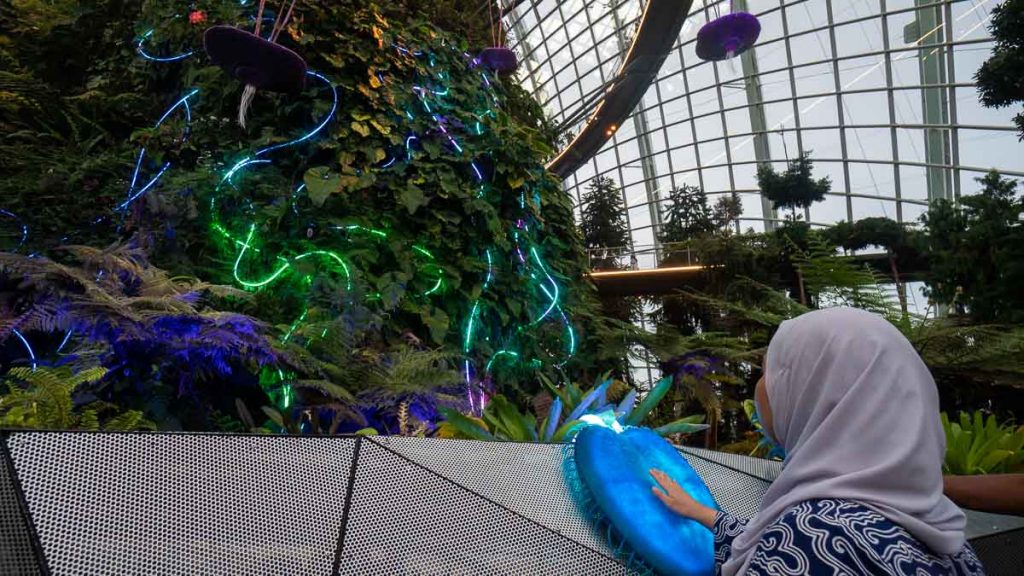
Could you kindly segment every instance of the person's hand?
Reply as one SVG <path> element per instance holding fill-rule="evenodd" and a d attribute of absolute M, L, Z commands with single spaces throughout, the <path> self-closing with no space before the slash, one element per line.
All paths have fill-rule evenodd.
<path fill-rule="evenodd" d="M 695 520 L 709 528 L 713 527 L 716 515 L 714 510 L 701 504 L 694 499 L 680 486 L 663 472 L 652 468 L 649 473 L 658 485 L 651 488 L 652 492 L 668 507 L 681 516 Z"/>

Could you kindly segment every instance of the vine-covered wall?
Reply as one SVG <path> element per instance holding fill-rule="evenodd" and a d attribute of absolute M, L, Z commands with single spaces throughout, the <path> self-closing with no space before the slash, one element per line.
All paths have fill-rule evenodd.
<path fill-rule="evenodd" d="M 202 33 L 216 23 L 254 30 L 256 2 L 200 1 L 187 7 L 171 0 L 71 2 L 16 0 L 1 11 L 0 53 L 1 207 L 17 215 L 31 232 L 23 250 L 44 253 L 63 242 L 103 246 L 113 241 L 129 241 L 144 249 L 153 263 L 172 272 L 250 289 L 255 297 L 240 309 L 278 327 L 282 341 L 308 347 L 318 340 L 347 337 L 337 331 L 371 331 L 382 344 L 404 338 L 453 351 L 467 380 L 485 387 L 536 389 L 536 372 L 589 376 L 622 361 L 622 338 L 597 311 L 568 197 L 543 167 L 555 137 L 535 102 L 514 83 L 483 68 L 476 58 L 483 25 L 443 2 L 378 5 L 367 1 L 301 0 L 278 41 L 303 57 L 311 71 L 304 91 L 286 96 L 257 91 L 244 130 L 236 120 L 244 85 L 210 62 L 203 51 Z M 279 7 L 268 2 L 262 30 L 265 36 Z"/>

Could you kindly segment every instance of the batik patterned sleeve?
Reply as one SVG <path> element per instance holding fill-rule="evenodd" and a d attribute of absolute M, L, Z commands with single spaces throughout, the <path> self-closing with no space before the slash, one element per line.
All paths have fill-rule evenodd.
<path fill-rule="evenodd" d="M 716 516 L 715 522 L 713 527 L 715 559 L 715 568 L 716 574 L 720 574 L 721 566 L 731 557 L 731 546 L 734 539 L 744 531 L 748 520 L 737 518 L 720 510 Z"/>

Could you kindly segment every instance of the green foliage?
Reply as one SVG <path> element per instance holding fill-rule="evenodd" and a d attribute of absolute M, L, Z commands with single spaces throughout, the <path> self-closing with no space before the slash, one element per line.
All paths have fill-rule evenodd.
<path fill-rule="evenodd" d="M 943 469 L 945 473 L 955 475 L 967 475 L 1001 473 L 1012 473 L 1024 471 L 1024 426 L 1015 429 L 1010 423 L 998 423 L 994 415 L 990 415 L 986 418 L 980 411 L 972 415 L 964 412 L 959 413 L 959 422 L 951 422 L 945 412 L 940 415 L 946 437 L 947 449 Z"/>
<path fill-rule="evenodd" d="M 1024 292 L 1020 288 L 1024 283 L 1024 225 L 1020 222 L 1024 211 L 1024 199 L 1017 194 L 1017 182 L 1002 177 L 994 171 L 977 180 L 985 186 L 979 194 L 962 197 L 959 205 L 943 200 L 935 201 L 923 219 L 928 237 L 928 253 L 930 265 L 928 283 L 929 297 L 939 303 L 963 307 L 970 317 L 978 322 L 1024 323 Z"/>
<path fill-rule="evenodd" d="M 590 249 L 602 248 L 611 249 L 624 247 L 630 243 L 629 231 L 625 218 L 625 207 L 621 190 L 610 177 L 598 176 L 589 182 L 582 198 L 582 213 L 580 225 L 585 246 Z M 607 261 L 594 263 L 595 268 L 615 268 L 614 256 Z"/>
<path fill-rule="evenodd" d="M 487 19 L 453 1 L 312 0 L 300 3 L 280 40 L 337 85 L 341 101 L 336 117 L 315 140 L 274 156 L 275 163 L 242 173 L 220 196 L 215 190 L 227 169 L 259 147 L 302 135 L 330 107 L 320 91 L 285 96 L 259 91 L 250 112 L 248 133 L 233 123 L 243 86 L 202 57 L 157 66 L 138 57 L 135 40 L 153 28 L 147 47 L 160 54 L 202 49 L 202 29 L 215 22 L 247 28 L 253 3 L 199 2 L 209 21 L 200 27 L 181 17 L 183 5 L 168 0 L 72 2 L 14 1 L 0 8 L 0 198 L 30 226 L 30 249 L 51 257 L 33 262 L 4 254 L 4 300 L 19 316 L 0 325 L 0 340 L 12 328 L 42 332 L 63 330 L 86 316 L 128 332 L 132 343 L 143 341 L 166 316 L 200 318 L 200 334 L 152 344 L 132 358 L 132 372 L 114 371 L 104 379 L 104 392 L 117 401 L 141 385 L 161 427 L 260 427 L 240 414 L 234 394 L 213 387 L 217 375 L 251 394 L 240 401 L 254 409 L 270 400 L 254 386 L 261 377 L 275 399 L 291 393 L 296 403 L 273 414 L 265 429 L 334 431 L 343 421 L 361 422 L 355 404 L 394 410 L 408 396 L 437 390 L 450 382 L 469 303 L 479 298 L 488 268 L 484 250 L 507 255 L 513 246 L 509 230 L 524 208 L 543 231 L 535 245 L 563 290 L 560 303 L 577 328 L 579 354 L 563 368 L 572 376 L 591 376 L 623 361 L 626 326 L 602 317 L 593 288 L 586 282 L 583 243 L 572 217 L 572 202 L 540 164 L 553 150 L 558 136 L 538 105 L 516 82 L 494 78 L 493 99 L 461 55 L 491 44 Z M 354 270 L 351 291 L 332 273 L 313 264 L 273 287 L 245 294 L 221 288 L 234 282 L 235 245 L 212 229 L 211 199 L 223 207 L 220 224 L 234 231 L 256 222 L 253 245 L 273 263 L 272 255 L 300 249 L 335 249 Z M 413 133 L 425 134 L 436 128 L 409 88 L 425 78 L 440 85 L 443 73 L 445 117 L 465 124 L 464 135 L 479 118 L 482 133 L 460 138 L 464 153 L 456 155 L 433 139 L 415 151 L 415 161 L 388 171 L 376 168 Z M 496 319 L 487 336 L 512 333 L 536 316 L 537 294 L 498 257 L 494 282 L 481 301 Z M 90 224 L 123 201 L 140 145 L 156 165 L 169 160 L 174 167 L 124 215 L 123 227 Z M 52 250 L 70 234 L 72 243 L 105 246 L 125 237 L 145 255 L 145 274 L 126 265 L 142 254 L 101 263 L 68 263 L 84 253 L 76 247 L 68 257 Z M 220 346 L 229 357 L 230 378 L 203 367 L 183 376 L 191 346 Z M 150 126 L 185 90 L 196 88 L 190 137 L 182 142 L 183 120 L 173 115 L 157 130 Z M 523 343 L 523 357 L 542 357 L 555 346 L 554 329 L 537 327 L 535 340 Z M 537 386 L 533 367 L 503 376 L 498 385 L 511 394 L 518 385 Z M 483 196 L 469 168 L 472 159 L 484 159 L 494 174 Z M 71 348 L 82 356 L 99 335 L 76 328 Z M 432 53 L 430 61 L 408 57 L 391 48 L 393 43 Z M 396 344 L 407 335 L 430 344 L 431 350 L 406 350 Z M 246 316 L 258 318 L 251 334 L 232 334 Z M 302 181 L 309 191 L 292 203 L 281 200 Z M 353 225 L 385 234 L 338 234 Z M 439 272 L 444 274 L 444 287 L 425 297 Z M 131 282 L 115 283 L 113 269 L 128 271 Z M 251 249 L 242 268 L 263 264 Z M 492 345 L 482 338 L 480 358 L 493 353 Z M 436 256 L 428 265 L 413 245 Z M 273 333 L 285 343 L 271 345 L 263 336 Z M 95 358 L 111 351 L 87 350 Z"/>
<path fill-rule="evenodd" d="M 120 412 L 112 405 L 101 402 L 91 402 L 85 405 L 77 405 L 73 395 L 82 387 L 93 384 L 105 376 L 106 369 L 97 367 L 73 373 L 70 367 L 65 366 L 57 368 L 41 367 L 35 370 L 24 367 L 11 368 L 0 380 L 0 427 L 63 430 L 127 430 L 154 429 L 155 425 L 144 418 L 142 412 L 131 410 Z"/>
<path fill-rule="evenodd" d="M 703 190 L 695 186 L 686 184 L 669 192 L 668 205 L 665 220 L 658 239 L 665 244 L 684 242 L 711 232 L 716 227 L 712 219 L 713 215 L 707 204 L 707 197 Z"/>
<path fill-rule="evenodd" d="M 900 314 L 898 309 L 893 308 L 891 294 L 882 289 L 878 276 L 869 268 L 837 255 L 834 247 L 828 244 L 818 236 L 811 236 L 808 251 L 795 250 L 791 259 L 802 275 L 805 289 L 817 307 L 844 306 L 859 308 L 885 315 L 894 314 L 897 318 Z"/>
<path fill-rule="evenodd" d="M 530 442 L 563 442 L 583 423 L 584 416 L 599 418 L 608 425 L 637 426 L 643 425 L 651 413 L 661 401 L 672 384 L 670 377 L 661 381 L 650 390 L 636 404 L 637 392 L 631 391 L 620 400 L 617 406 L 609 401 L 609 391 L 616 382 L 603 378 L 587 391 L 571 381 L 559 387 L 545 379 L 544 384 L 556 399 L 546 414 L 530 414 L 521 411 L 501 394 L 492 398 L 480 420 L 448 408 L 440 408 L 445 420 L 437 432 L 441 437 Z M 664 436 L 688 434 L 706 429 L 702 415 L 684 417 L 656 428 L 655 431 Z"/>
<path fill-rule="evenodd" d="M 831 180 L 827 177 L 816 180 L 812 178 L 813 163 L 809 157 L 810 151 L 802 154 L 796 159 L 789 162 L 786 170 L 781 173 L 776 172 L 769 164 L 758 165 L 757 174 L 758 183 L 763 195 L 771 200 L 775 209 L 790 209 L 792 220 L 797 220 L 796 208 L 806 209 L 814 203 L 823 200 L 825 196 L 831 189 Z"/>
<path fill-rule="evenodd" d="M 987 107 L 1001 108 L 1024 102 L 1024 0 L 1005 0 L 992 9 L 989 29 L 995 42 L 991 57 L 980 67 L 975 76 L 982 104 Z M 1024 110 L 1014 118 L 1021 140 L 1024 140 Z"/>

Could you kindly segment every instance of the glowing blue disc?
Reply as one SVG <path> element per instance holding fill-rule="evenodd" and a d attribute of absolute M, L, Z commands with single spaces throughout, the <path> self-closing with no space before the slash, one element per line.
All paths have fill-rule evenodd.
<path fill-rule="evenodd" d="M 666 507 L 650 490 L 655 484 L 648 471 L 652 468 L 662 470 L 699 502 L 714 509 L 718 507 L 704 482 L 674 447 L 654 432 L 645 428 L 627 428 L 621 432 L 600 426 L 590 426 L 577 433 L 574 454 L 577 474 L 605 516 L 637 555 L 660 574 L 699 576 L 714 574 L 713 532 L 695 521 L 681 517 Z"/>

